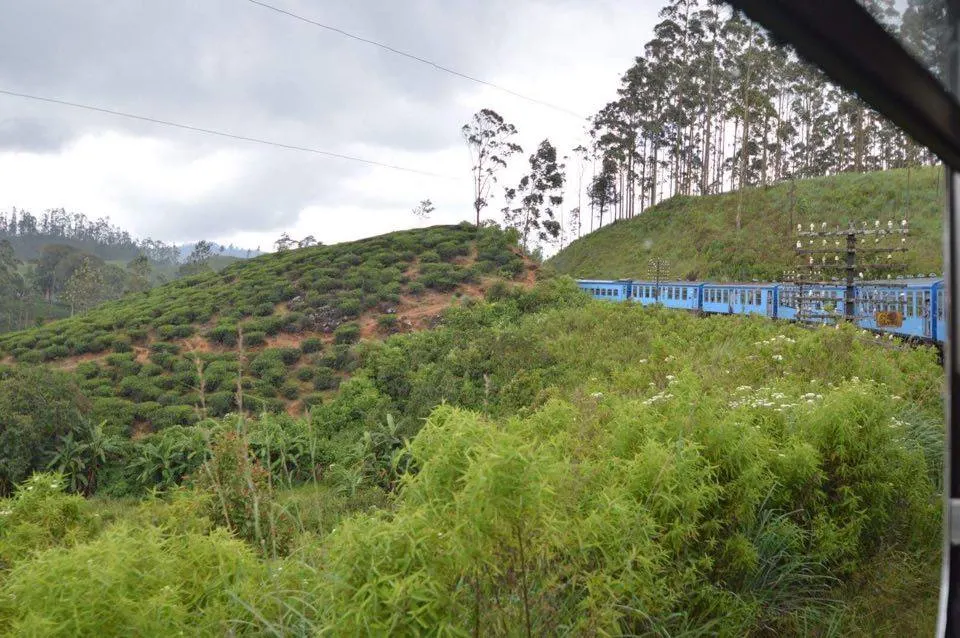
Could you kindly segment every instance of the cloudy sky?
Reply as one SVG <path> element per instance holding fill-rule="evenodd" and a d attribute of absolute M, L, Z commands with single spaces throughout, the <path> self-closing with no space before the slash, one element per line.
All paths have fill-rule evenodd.
<path fill-rule="evenodd" d="M 517 126 L 520 142 L 529 153 L 545 136 L 566 152 L 582 140 L 584 120 L 465 80 L 241 0 L 0 0 L 0 90 L 49 97 L 299 146 L 315 148 L 434 173 L 433 177 L 223 138 L 0 94 L 0 209 L 65 207 L 94 217 L 106 215 L 136 235 L 181 242 L 203 238 L 266 249 L 282 231 L 331 243 L 422 224 L 408 212 L 422 198 L 432 199 L 437 209 L 430 224 L 471 219 L 470 160 L 458 130 L 477 109 L 491 107 Z M 412 53 L 587 117 L 612 98 L 619 78 L 650 37 L 660 3 L 656 0 L 264 0 L 272 5 Z"/>

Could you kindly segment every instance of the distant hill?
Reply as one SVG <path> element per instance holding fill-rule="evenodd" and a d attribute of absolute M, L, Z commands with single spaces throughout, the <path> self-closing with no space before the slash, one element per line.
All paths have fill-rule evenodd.
<path fill-rule="evenodd" d="M 262 251 L 253 249 L 239 248 L 232 245 L 226 246 L 214 243 L 214 255 L 222 257 L 231 257 L 241 259 L 251 258 L 266 254 Z M 179 250 L 180 260 L 184 262 L 196 246 L 196 242 L 192 242 L 179 246 Z"/>
<path fill-rule="evenodd" d="M 180 279 L 100 306 L 71 318 L 53 322 L 38 328 L 0 335 L 0 359 L 4 364 L 43 363 L 76 372 L 84 394 L 92 399 L 96 419 L 141 432 L 195 421 L 200 415 L 219 416 L 236 410 L 235 393 L 239 363 L 243 359 L 246 409 L 297 412 L 322 400 L 355 364 L 351 343 L 431 326 L 455 298 L 482 295 L 495 281 L 515 279 L 527 286 L 533 283 L 535 266 L 519 256 L 515 233 L 463 224 L 399 232 L 349 243 L 290 250 L 235 262 L 222 270 Z"/>
<path fill-rule="evenodd" d="M 572 243 L 548 261 L 561 273 L 584 278 L 647 278 L 648 264 L 653 256 L 667 259 L 672 278 L 720 280 L 777 280 L 795 264 L 793 231 L 797 223 L 847 224 L 851 220 L 892 220 L 896 223 L 908 216 L 912 232 L 906 261 L 911 274 L 942 271 L 942 205 L 945 188 L 941 169 L 925 168 L 909 170 L 909 189 L 907 169 L 860 174 L 846 174 L 780 183 L 770 187 L 703 197 L 673 197 L 632 219 L 612 223 Z M 742 227 L 738 233 L 735 222 L 738 205 L 742 207 Z"/>

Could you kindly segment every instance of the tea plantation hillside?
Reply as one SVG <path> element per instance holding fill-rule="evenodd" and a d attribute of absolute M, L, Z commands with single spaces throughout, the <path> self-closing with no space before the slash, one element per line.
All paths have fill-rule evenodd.
<path fill-rule="evenodd" d="M 237 411 L 236 389 L 241 368 L 246 410 L 299 412 L 322 401 L 354 366 L 353 344 L 363 338 L 393 334 L 429 326 L 455 297 L 480 295 L 492 281 L 506 279 L 532 283 L 533 271 L 516 250 L 516 238 L 495 228 L 478 229 L 467 224 L 394 233 L 350 243 L 286 251 L 232 264 L 221 271 L 186 278 L 97 307 L 87 313 L 29 330 L 0 336 L 0 356 L 7 365 L 44 364 L 71 371 L 78 377 L 81 391 L 93 402 L 93 418 L 131 434 L 188 424 L 207 416 L 220 416 Z"/>
<path fill-rule="evenodd" d="M 846 225 L 850 220 L 900 220 L 907 216 L 913 233 L 906 259 L 910 274 L 942 272 L 942 207 L 944 184 L 941 169 L 926 168 L 857 174 L 848 174 L 778 183 L 770 187 L 703 197 L 674 197 L 629 220 L 617 221 L 572 243 L 549 261 L 560 273 L 587 278 L 648 278 L 648 262 L 653 257 L 667 258 L 672 278 L 718 280 L 779 280 L 794 262 L 794 230 L 797 223 L 822 223 Z M 736 231 L 737 207 L 742 207 L 742 230 Z"/>

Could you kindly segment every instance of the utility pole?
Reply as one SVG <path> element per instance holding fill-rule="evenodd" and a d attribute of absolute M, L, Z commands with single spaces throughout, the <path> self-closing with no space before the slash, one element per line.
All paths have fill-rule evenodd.
<path fill-rule="evenodd" d="M 806 230 L 801 223 L 797 225 L 796 253 L 799 262 L 796 283 L 801 291 L 797 307 L 799 318 L 808 318 L 814 315 L 809 310 L 810 304 L 832 303 L 838 300 L 821 290 L 802 294 L 803 286 L 812 287 L 837 284 L 825 281 L 827 274 L 831 275 L 834 283 L 842 273 L 844 286 L 843 307 L 843 318 L 848 321 L 856 320 L 856 281 L 864 279 L 864 272 L 875 274 L 886 272 L 889 280 L 891 271 L 903 268 L 903 264 L 893 260 L 893 255 L 907 252 L 906 237 L 909 233 L 908 221 L 904 219 L 898 225 L 889 220 L 885 225 L 875 219 L 872 226 L 862 221 L 858 227 L 852 221 L 847 228 L 836 227 L 830 230 L 824 222 L 818 228 L 812 222 Z M 816 318 L 826 320 L 830 315 L 820 314 Z M 882 261 L 882 254 L 886 254 L 886 261 Z M 873 239 L 873 245 L 869 245 L 869 239 Z"/>

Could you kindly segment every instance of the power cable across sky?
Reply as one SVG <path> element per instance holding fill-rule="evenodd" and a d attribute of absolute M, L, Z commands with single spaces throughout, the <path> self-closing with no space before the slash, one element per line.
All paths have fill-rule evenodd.
<path fill-rule="evenodd" d="M 585 119 L 582 115 L 566 108 L 532 97 L 525 95 L 502 86 L 464 73 L 430 60 L 371 39 L 366 38 L 320 22 L 267 3 L 257 0 L 245 0 L 250 3 L 314 26 L 375 47 L 429 66 L 435 69 L 494 89 L 524 100 L 555 110 L 580 119 Z"/>
<path fill-rule="evenodd" d="M 444 179 L 455 180 L 459 178 L 404 166 L 397 165 L 315 148 L 278 142 L 266 139 L 237 134 L 145 116 L 103 107 L 73 102 L 61 99 L 27 94 L 0 88 L 0 94 L 14 97 L 66 106 L 175 128 L 247 142 L 310 153 L 338 159 L 362 163 L 389 169 Z"/>

